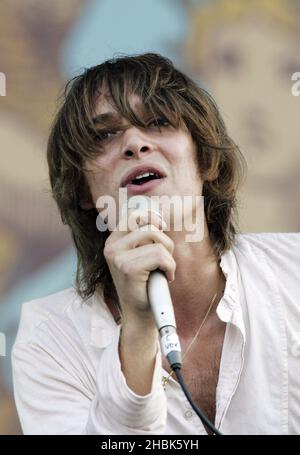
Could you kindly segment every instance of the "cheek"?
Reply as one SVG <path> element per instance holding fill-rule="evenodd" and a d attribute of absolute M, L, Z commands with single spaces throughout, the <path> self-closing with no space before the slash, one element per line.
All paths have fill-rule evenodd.
<path fill-rule="evenodd" d="M 191 160 L 195 159 L 196 147 L 192 139 L 188 134 L 184 133 L 185 134 L 176 134 L 169 138 L 167 138 L 164 144 L 164 148 L 169 158 L 173 161 L 184 161 L 186 164 L 186 160 Z"/>
<path fill-rule="evenodd" d="M 103 169 L 99 170 L 99 169 L 84 175 L 86 176 L 86 180 L 88 184 L 91 196 L 94 204 L 96 204 L 97 199 L 101 196 L 107 194 L 108 186 L 108 181 L 107 176 L 108 174 L 103 171 Z"/>
<path fill-rule="evenodd" d="M 177 160 L 181 162 L 185 169 L 186 168 L 191 174 L 195 173 L 195 169 L 197 166 L 197 151 L 196 146 L 190 137 L 183 137 L 178 140 L 176 146 L 177 156 Z"/>
<path fill-rule="evenodd" d="M 105 153 L 104 151 L 104 153 L 100 155 L 92 161 L 89 161 L 89 168 L 95 173 L 103 174 L 109 170 L 110 169 L 112 169 L 113 163 L 112 157 L 113 157 L 112 153 Z"/>
<path fill-rule="evenodd" d="M 91 189 L 103 186 L 107 186 L 109 180 L 109 176 L 114 168 L 114 164 L 110 158 L 106 156 L 102 156 L 92 161 L 88 162 L 88 168 L 90 172 L 85 174 L 88 182 Z"/>
<path fill-rule="evenodd" d="M 192 184 L 197 186 L 201 184 L 201 177 L 199 171 L 199 167 L 197 159 L 197 148 L 191 137 L 187 135 L 179 135 L 175 138 L 168 145 L 166 151 L 169 160 L 176 170 L 176 173 L 178 173 L 177 178 L 182 178 L 189 187 Z"/>

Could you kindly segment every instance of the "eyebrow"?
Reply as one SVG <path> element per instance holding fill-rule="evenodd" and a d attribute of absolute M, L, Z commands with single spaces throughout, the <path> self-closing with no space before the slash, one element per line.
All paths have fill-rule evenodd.
<path fill-rule="evenodd" d="M 117 122 L 121 121 L 121 119 L 120 115 L 112 112 L 105 112 L 107 113 L 100 114 L 95 117 L 92 119 L 95 124 L 107 123 L 112 122 Z"/>
<path fill-rule="evenodd" d="M 110 111 L 103 113 L 99 114 L 92 118 L 92 122 L 93 121 L 95 126 L 97 125 L 101 125 L 101 123 L 104 127 L 108 127 L 110 128 L 119 125 L 119 126 L 123 124 L 123 117 L 117 112 L 111 112 Z M 141 113 L 141 116 L 145 121 L 151 113 L 150 112 L 143 109 Z"/>

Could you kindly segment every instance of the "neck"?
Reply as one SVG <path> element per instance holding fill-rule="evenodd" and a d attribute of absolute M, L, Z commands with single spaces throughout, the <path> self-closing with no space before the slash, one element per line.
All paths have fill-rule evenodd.
<path fill-rule="evenodd" d="M 218 293 L 205 325 L 209 325 L 208 320 L 213 318 L 216 307 L 222 296 L 226 281 L 219 264 L 219 260 L 214 253 L 212 245 L 209 236 L 207 226 L 205 225 L 203 241 L 190 243 L 185 241 L 185 237 L 181 233 L 169 231 L 168 234 L 174 240 L 175 244 L 174 258 L 176 263 L 175 280 L 170 285 L 170 291 L 175 313 L 178 331 L 182 337 L 196 331 L 204 317 L 216 293 Z"/>

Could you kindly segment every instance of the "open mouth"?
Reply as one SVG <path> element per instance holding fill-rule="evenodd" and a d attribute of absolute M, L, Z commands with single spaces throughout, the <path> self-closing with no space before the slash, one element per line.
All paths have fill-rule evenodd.
<path fill-rule="evenodd" d="M 144 166 L 139 166 L 129 172 L 123 179 L 121 185 L 122 187 L 135 186 L 142 186 L 150 182 L 162 179 L 167 176 L 162 170 L 155 166 L 143 165 Z"/>
<path fill-rule="evenodd" d="M 142 185 L 152 180 L 161 179 L 162 177 L 158 174 L 150 172 L 147 172 L 142 175 L 135 178 L 130 181 L 129 183 L 133 185 Z"/>
<path fill-rule="evenodd" d="M 123 179 L 122 186 L 127 188 L 130 194 L 142 194 L 150 191 L 154 189 L 158 185 L 165 180 L 166 174 L 158 168 L 150 166 L 141 166 L 134 169 Z"/>

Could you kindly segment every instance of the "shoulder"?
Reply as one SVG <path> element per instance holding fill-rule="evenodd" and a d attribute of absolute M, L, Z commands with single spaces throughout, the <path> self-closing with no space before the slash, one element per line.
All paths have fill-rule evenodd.
<path fill-rule="evenodd" d="M 285 259 L 298 264 L 300 261 L 300 233 L 246 233 L 237 235 L 235 241 L 234 250 L 242 254 L 247 254 L 251 256 L 259 255 L 264 253 L 269 259 L 277 262 Z"/>
<path fill-rule="evenodd" d="M 50 330 L 54 330 L 65 325 L 71 325 L 72 315 L 77 313 L 79 311 L 84 311 L 84 307 L 89 305 L 88 303 L 84 303 L 74 288 L 68 288 L 59 292 L 36 299 L 29 301 L 23 303 L 21 309 L 21 316 L 17 336 L 15 343 L 30 343 L 45 326 L 50 327 Z"/>
<path fill-rule="evenodd" d="M 278 288 L 285 301 L 287 301 L 287 295 L 298 302 L 298 297 L 300 290 L 299 270 L 300 266 L 300 233 L 257 233 L 253 234 L 241 234 L 236 237 L 235 245 L 233 247 L 233 251 L 238 262 L 241 273 L 247 276 L 255 276 L 256 284 L 268 280 L 273 282 L 274 286 Z"/>

